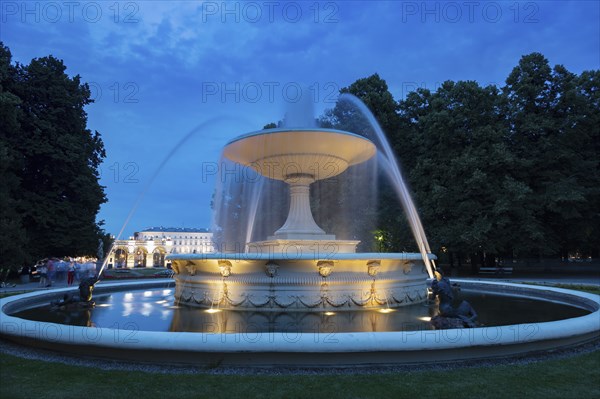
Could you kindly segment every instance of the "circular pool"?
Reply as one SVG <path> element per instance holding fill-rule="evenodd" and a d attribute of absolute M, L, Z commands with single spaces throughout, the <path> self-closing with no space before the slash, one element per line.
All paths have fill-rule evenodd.
<path fill-rule="evenodd" d="M 120 283 L 102 283 L 97 285 L 94 294 L 96 308 L 82 309 L 76 306 L 53 310 L 49 304 L 75 289 L 69 288 L 34 292 L 0 299 L 0 335 L 9 340 L 23 344 L 77 355 L 160 363 L 251 366 L 347 366 L 354 365 L 420 363 L 489 358 L 532 353 L 575 345 L 596 339 L 600 336 L 600 296 L 581 292 L 550 287 L 494 282 L 455 280 L 461 287 L 460 297 L 469 301 L 479 313 L 480 328 L 467 329 L 433 330 L 428 320 L 438 312 L 433 304 L 423 303 L 396 309 L 359 310 L 325 309 L 321 312 L 284 311 L 280 312 L 239 311 L 181 306 L 175 303 L 172 279 Z"/>

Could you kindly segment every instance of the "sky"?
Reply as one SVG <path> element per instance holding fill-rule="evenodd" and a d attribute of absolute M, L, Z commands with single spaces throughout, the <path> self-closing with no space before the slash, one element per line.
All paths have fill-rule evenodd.
<path fill-rule="evenodd" d="M 310 96 L 317 116 L 335 105 L 339 89 L 376 72 L 385 80 L 397 101 L 419 86 L 434 90 L 445 80 L 474 80 L 483 85 L 501 85 L 523 55 L 540 51 L 552 65 L 561 64 L 574 73 L 600 68 L 600 2 L 594 1 L 254 1 L 30 1 L 0 1 L 0 40 L 12 50 L 13 61 L 28 64 L 33 58 L 52 55 L 64 61 L 69 75 L 79 75 L 89 84 L 95 102 L 87 107 L 89 129 L 99 131 L 105 144 L 107 156 L 101 167 L 101 182 L 108 198 L 98 216 L 109 233 L 126 237 L 149 226 L 192 227 L 211 227 L 211 198 L 216 181 L 215 167 L 219 162 L 222 147 L 233 138 L 282 119 L 286 105 L 304 94 Z"/>

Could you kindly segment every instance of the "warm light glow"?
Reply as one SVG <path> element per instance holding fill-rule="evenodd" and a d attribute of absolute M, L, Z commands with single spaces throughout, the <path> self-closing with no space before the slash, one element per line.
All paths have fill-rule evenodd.
<path fill-rule="evenodd" d="M 384 309 L 379 309 L 378 311 L 379 313 L 383 313 L 385 314 L 390 313 L 395 311 L 394 309 L 386 308 Z"/>
<path fill-rule="evenodd" d="M 431 321 L 431 318 L 427 316 L 425 316 L 417 318 L 422 321 L 428 322 Z"/>
<path fill-rule="evenodd" d="M 208 309 L 204 312 L 208 313 L 212 314 L 213 313 L 217 313 L 222 311 L 219 309 Z"/>
<path fill-rule="evenodd" d="M 336 314 L 335 312 L 330 311 L 323 313 L 327 316 L 332 316 Z"/>

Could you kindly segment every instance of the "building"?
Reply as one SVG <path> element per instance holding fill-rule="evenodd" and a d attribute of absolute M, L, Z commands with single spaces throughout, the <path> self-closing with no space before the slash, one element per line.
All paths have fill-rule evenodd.
<path fill-rule="evenodd" d="M 111 251 L 108 255 L 109 259 L 108 263 L 109 267 L 149 267 L 166 265 L 165 256 L 169 254 L 204 253 L 214 252 L 213 235 L 208 229 L 152 227 L 136 233 L 127 240 L 116 240 Z"/>

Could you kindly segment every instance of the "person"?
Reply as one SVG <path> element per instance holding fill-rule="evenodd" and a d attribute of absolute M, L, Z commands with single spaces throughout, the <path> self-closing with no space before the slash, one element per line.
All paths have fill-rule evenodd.
<path fill-rule="evenodd" d="M 3 270 L 0 270 L 0 288 L 10 287 L 14 287 L 17 285 L 13 283 L 7 283 L 6 280 L 7 279 L 11 269 L 7 268 Z"/>
<path fill-rule="evenodd" d="M 70 261 L 67 271 L 67 282 L 68 286 L 71 286 L 73 284 L 75 273 L 75 269 L 74 262 L 72 261 Z"/>
<path fill-rule="evenodd" d="M 54 258 L 50 258 L 52 259 L 49 259 L 46 265 L 47 272 L 46 270 L 47 278 L 47 283 L 46 287 L 50 287 L 52 285 L 52 281 L 54 277 L 55 271 L 55 262 Z"/>
<path fill-rule="evenodd" d="M 76 262 L 74 264 L 75 279 L 79 282 L 82 280 L 81 271 L 81 267 L 80 263 Z"/>
<path fill-rule="evenodd" d="M 47 265 L 42 260 L 42 262 L 38 264 L 37 269 L 39 271 L 40 275 L 40 286 L 43 287 L 47 286 L 48 282 L 47 273 Z"/>

